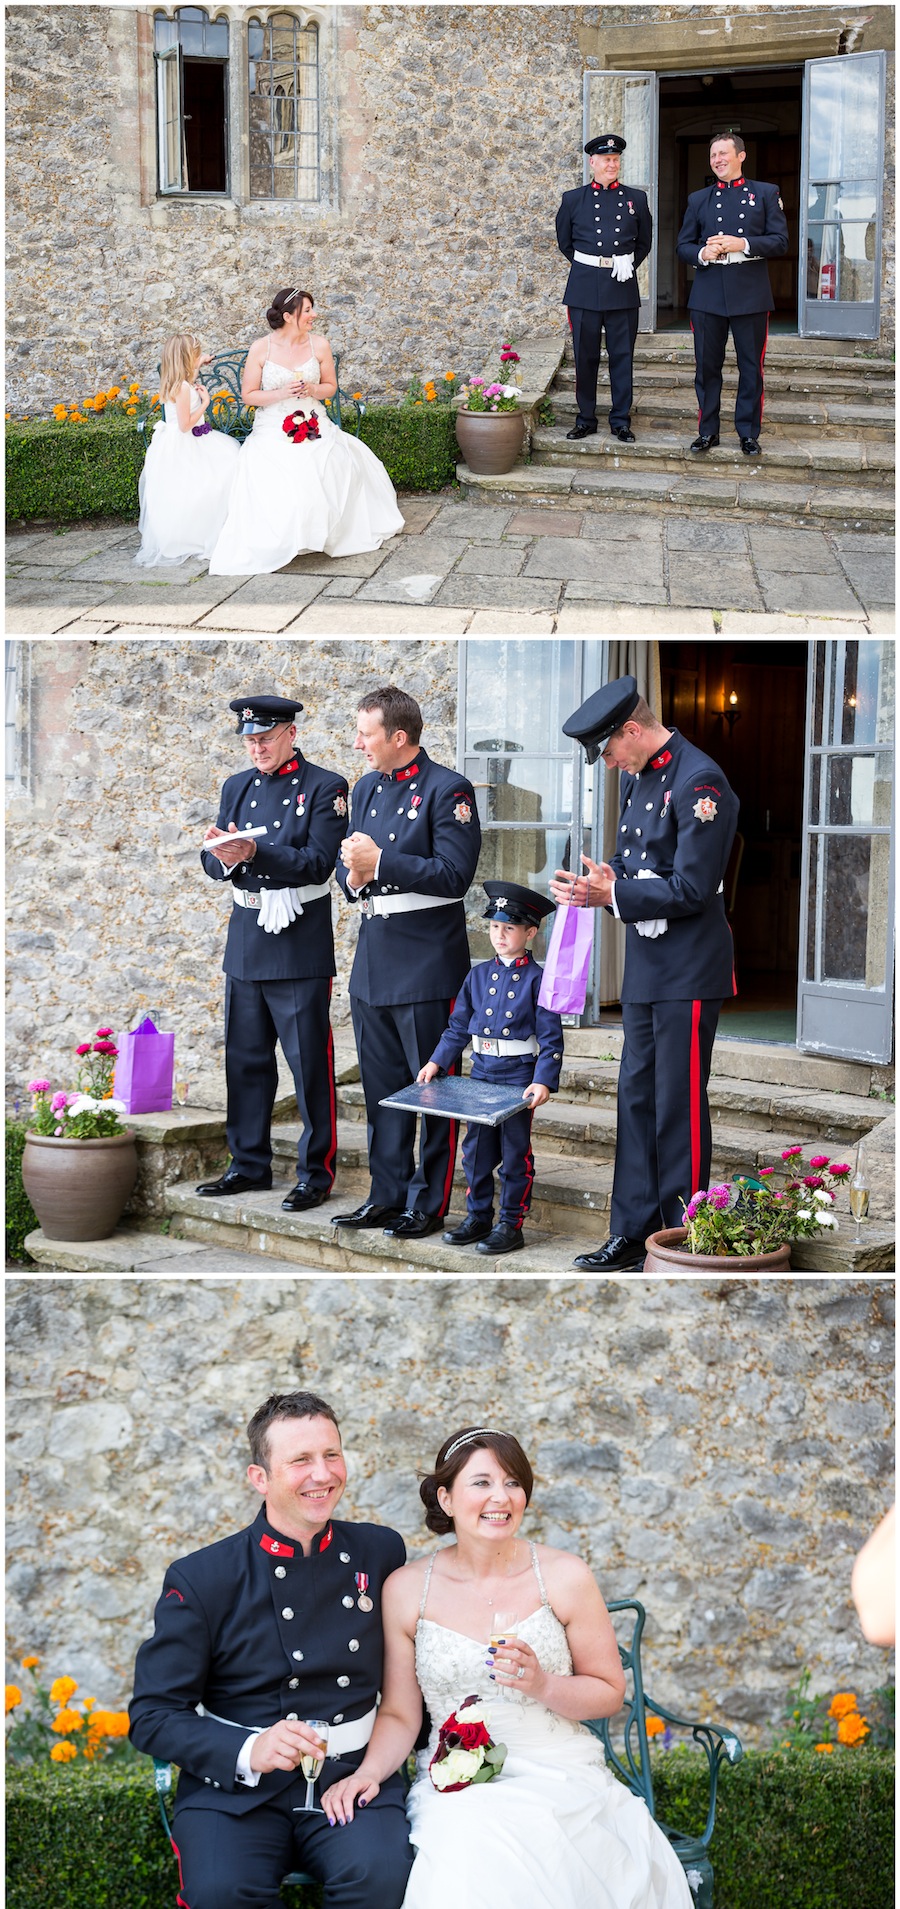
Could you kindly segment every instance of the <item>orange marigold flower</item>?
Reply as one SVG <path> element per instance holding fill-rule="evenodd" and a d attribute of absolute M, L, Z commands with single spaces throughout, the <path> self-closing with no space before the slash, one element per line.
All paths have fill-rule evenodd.
<path fill-rule="evenodd" d="M 134 405 L 128 405 L 126 408 L 126 415 L 133 418 L 137 413 L 137 407 Z"/>
<path fill-rule="evenodd" d="M 88 1697 L 82 1700 L 85 1713 L 92 1711 L 96 1706 L 97 1701 L 95 1697 Z"/>
<path fill-rule="evenodd" d="M 360 401 L 363 395 L 361 391 L 357 391 L 352 394 L 353 400 L 356 401 Z"/>
<path fill-rule="evenodd" d="M 858 1701 L 855 1693 L 843 1692 L 835 1695 L 832 1700 L 827 1714 L 834 1719 L 841 1719 L 856 1710 Z"/>
<path fill-rule="evenodd" d="M 88 1725 L 89 1733 L 100 1735 L 107 1734 L 107 1728 L 111 1713 L 102 1709 L 94 1709 L 88 1719 Z"/>
<path fill-rule="evenodd" d="M 6 1699 L 5 1706 L 7 1714 L 21 1703 L 22 1699 L 22 1692 L 17 1686 L 10 1684 L 5 1685 Z"/>
<path fill-rule="evenodd" d="M 647 1713 L 645 1721 L 647 1734 L 649 1738 L 664 1733 L 665 1729 L 665 1723 L 661 1718 L 653 1714 Z"/>
<path fill-rule="evenodd" d="M 67 416 L 67 407 L 63 404 L 58 404 L 53 407 L 52 415 L 57 421 L 61 421 Z"/>
<path fill-rule="evenodd" d="M 68 1742 L 63 1742 L 53 1746 L 50 1751 L 51 1760 L 61 1763 L 71 1761 L 77 1757 L 77 1751 L 74 1745 Z"/>
<path fill-rule="evenodd" d="M 839 1742 L 850 1746 L 863 1742 L 866 1736 L 870 1733 L 868 1724 L 863 1716 L 854 1712 L 842 1718 L 838 1724 L 837 1733 Z"/>
<path fill-rule="evenodd" d="M 40 1662 L 40 1657 L 35 1654 L 30 1654 L 21 1660 L 22 1668 L 27 1669 L 32 1669 L 37 1667 Z"/>
<path fill-rule="evenodd" d="M 814 1747 L 817 1752 L 831 1754 L 833 1753 L 834 1747 L 832 1743 L 828 1742 L 819 1742 Z"/>
<path fill-rule="evenodd" d="M 78 1688 L 77 1682 L 69 1676 L 65 1675 L 53 1681 L 49 1694 L 52 1702 L 65 1705 Z"/>
<path fill-rule="evenodd" d="M 52 1730 L 58 1734 L 67 1736 L 82 1730 L 84 1721 L 80 1713 L 75 1709 L 64 1708 L 58 1713 L 51 1726 Z"/>
<path fill-rule="evenodd" d="M 120 1738 L 128 1735 L 129 1727 L 129 1716 L 127 1712 L 118 1712 L 114 1713 L 108 1713 L 107 1730 L 106 1734 L 115 1738 Z"/>
<path fill-rule="evenodd" d="M 444 382 L 452 382 L 455 377 L 455 373 L 451 371 L 444 374 Z"/>
<path fill-rule="evenodd" d="M 134 394 L 139 393 L 141 389 L 139 382 L 135 381 L 129 385 L 129 393 Z"/>

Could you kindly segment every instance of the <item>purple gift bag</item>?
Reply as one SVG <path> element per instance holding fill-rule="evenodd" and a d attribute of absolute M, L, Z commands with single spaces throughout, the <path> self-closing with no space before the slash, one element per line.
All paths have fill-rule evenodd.
<path fill-rule="evenodd" d="M 118 1054 L 114 1078 L 114 1095 L 123 1101 L 131 1114 L 170 1110 L 172 1106 L 174 1063 L 174 1033 L 161 1033 L 151 1018 L 147 1016 L 136 1029 L 117 1037 Z"/>
<path fill-rule="evenodd" d="M 563 902 L 557 906 L 538 999 L 540 1005 L 560 1013 L 580 1013 L 584 1010 L 593 943 L 594 925 L 592 912 Z"/>

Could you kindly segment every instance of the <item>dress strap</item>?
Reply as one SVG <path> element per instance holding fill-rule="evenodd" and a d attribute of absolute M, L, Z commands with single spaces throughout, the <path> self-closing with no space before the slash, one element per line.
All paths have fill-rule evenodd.
<path fill-rule="evenodd" d="M 432 1573 L 437 1554 L 437 1548 L 432 1554 L 429 1560 L 424 1582 L 420 1604 L 419 1615 L 421 1621 L 424 1617 L 427 1597 Z"/>
<path fill-rule="evenodd" d="M 264 364 L 269 361 L 272 339 L 272 334 L 270 333 L 267 343 L 267 347 L 264 360 Z"/>
<path fill-rule="evenodd" d="M 536 1546 L 533 1541 L 529 1541 L 532 1566 L 540 1589 L 542 1605 L 547 1608 L 551 1609 L 538 1559 Z"/>

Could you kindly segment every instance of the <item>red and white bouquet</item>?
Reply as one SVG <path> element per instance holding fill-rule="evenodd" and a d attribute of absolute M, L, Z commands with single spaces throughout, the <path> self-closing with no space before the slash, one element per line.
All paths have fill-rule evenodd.
<path fill-rule="evenodd" d="M 307 416 L 302 410 L 298 410 L 286 416 L 281 427 L 294 443 L 301 443 L 309 439 L 315 441 L 319 439 L 321 435 L 318 415 L 314 411 Z"/>
<path fill-rule="evenodd" d="M 429 1767 L 432 1782 L 438 1791 L 447 1792 L 463 1789 L 473 1784 L 487 1782 L 500 1773 L 508 1752 L 505 1745 L 494 1743 L 487 1728 L 489 1712 L 476 1696 L 467 1698 L 440 1726 L 438 1745 Z"/>

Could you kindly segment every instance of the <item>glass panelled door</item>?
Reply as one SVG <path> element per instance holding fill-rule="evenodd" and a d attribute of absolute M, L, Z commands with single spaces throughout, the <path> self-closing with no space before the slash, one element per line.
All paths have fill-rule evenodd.
<path fill-rule="evenodd" d="M 639 330 L 652 330 L 656 311 L 658 86 L 656 73 L 603 70 L 584 74 L 583 143 L 602 132 L 615 132 L 627 141 L 627 149 L 622 159 L 621 176 L 624 181 L 646 192 L 654 225 L 654 242 L 650 255 L 637 272 L 641 301 Z M 585 161 L 584 179 L 589 176 Z"/>
<path fill-rule="evenodd" d="M 801 335 L 853 338 L 878 337 L 884 140 L 885 53 L 871 52 L 811 61 L 805 67 L 801 193 L 799 327 Z"/>
<path fill-rule="evenodd" d="M 802 1050 L 882 1063 L 891 1060 L 894 895 L 892 865 L 894 694 L 895 647 L 892 640 L 825 640 L 812 645 L 810 663 L 804 869 L 801 896 L 801 949 L 798 1000 L 798 1045 Z"/>
<path fill-rule="evenodd" d="M 570 862 L 573 838 L 598 860 L 594 783 L 585 781 L 584 751 L 562 734 L 562 724 L 602 678 L 603 642 L 526 639 L 460 643 L 459 761 L 475 788 L 483 836 L 482 851 L 468 902 L 468 931 L 473 962 L 490 957 L 491 947 L 482 912 L 487 900 L 479 885 L 488 878 L 515 882 L 546 894 L 554 869 Z M 534 945 L 537 960 L 544 960 L 549 929 L 543 927 Z"/>

